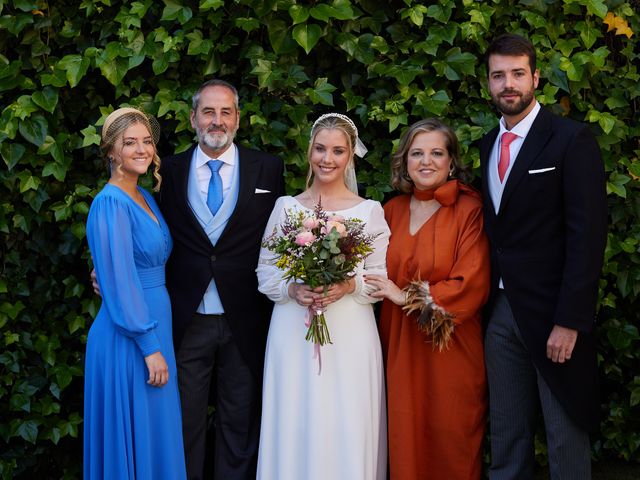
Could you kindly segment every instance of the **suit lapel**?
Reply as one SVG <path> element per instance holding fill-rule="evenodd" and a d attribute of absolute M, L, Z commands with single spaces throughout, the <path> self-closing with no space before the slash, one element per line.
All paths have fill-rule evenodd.
<path fill-rule="evenodd" d="M 251 153 L 251 151 L 238 145 L 239 181 L 239 188 L 237 201 L 233 212 L 225 228 L 220 237 L 221 238 L 225 237 L 229 231 L 231 231 L 245 209 L 255 194 L 255 189 L 260 169 L 256 158 Z"/>
<path fill-rule="evenodd" d="M 198 232 L 200 240 L 205 242 L 209 246 L 211 245 L 210 241 L 198 220 L 192 210 L 189 204 L 188 193 L 188 186 L 189 174 L 195 148 L 194 146 L 179 156 L 173 164 L 173 176 L 176 186 L 175 191 L 177 198 L 175 199 L 176 205 L 181 206 L 182 213 L 184 218 L 188 218 L 194 228 L 194 230 Z"/>
<path fill-rule="evenodd" d="M 481 162 L 482 186 L 482 192 L 489 192 L 488 178 L 489 178 L 488 170 L 488 166 L 490 162 L 491 151 L 497 137 L 499 130 L 498 128 L 494 128 L 485 136 L 481 144 L 480 156 Z"/>
<path fill-rule="evenodd" d="M 508 177 L 501 200 L 499 213 L 503 210 L 514 192 L 523 176 L 527 175 L 531 164 L 539 155 L 546 145 L 552 135 L 551 124 L 551 115 L 546 109 L 542 108 L 533 123 L 529 132 L 526 137 Z"/>

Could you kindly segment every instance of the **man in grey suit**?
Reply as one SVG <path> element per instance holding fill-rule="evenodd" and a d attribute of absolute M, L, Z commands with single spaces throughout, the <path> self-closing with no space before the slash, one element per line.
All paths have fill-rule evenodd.
<path fill-rule="evenodd" d="M 534 464 L 534 437 L 539 404 L 542 409 L 546 429 L 551 479 L 591 479 L 589 432 L 599 425 L 598 377 L 594 331 L 594 316 L 606 237 L 607 215 L 604 171 L 599 149 L 594 137 L 586 126 L 553 114 L 540 106 L 534 97 L 539 80 L 534 46 L 527 39 L 508 33 L 497 38 L 488 49 L 486 57 L 489 90 L 494 103 L 502 115 L 499 126 L 482 138 L 480 155 L 482 172 L 485 229 L 490 241 L 492 280 L 485 351 L 489 391 L 492 463 L 490 470 L 490 479 L 532 479 Z"/>

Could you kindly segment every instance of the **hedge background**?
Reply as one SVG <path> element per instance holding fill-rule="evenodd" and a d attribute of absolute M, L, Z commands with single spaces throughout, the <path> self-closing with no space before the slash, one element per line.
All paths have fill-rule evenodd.
<path fill-rule="evenodd" d="M 0 0 L 0 269 L 0 478 L 73 478 L 80 477 L 83 369 L 85 336 L 99 303 L 90 290 L 88 257 L 84 225 L 91 200 L 108 177 L 98 156 L 99 126 L 110 110 L 129 103 L 157 115 L 163 128 L 160 154 L 184 150 L 194 141 L 188 120 L 191 94 L 204 78 L 222 77 L 239 87 L 243 112 L 238 140 L 281 156 L 286 161 L 288 190 L 294 193 L 302 188 L 306 171 L 305 154 L 310 124 L 319 114 L 332 110 L 348 113 L 357 122 L 370 153 L 358 165 L 359 181 L 365 185 L 367 196 L 381 200 L 388 192 L 388 160 L 404 126 L 424 117 L 439 116 L 455 126 L 463 145 L 466 162 L 478 168 L 478 151 L 473 143 L 497 123 L 497 114 L 490 104 L 482 55 L 493 35 L 508 31 L 529 35 L 538 50 L 542 78 L 537 99 L 554 111 L 591 124 L 601 146 L 606 166 L 610 214 L 610 230 L 600 294 L 600 364 L 603 381 L 601 433 L 593 439 L 594 458 L 615 458 L 640 462 L 640 350 L 639 345 L 640 243 L 639 147 L 640 55 L 640 2 L 636 0 L 543 0 L 441 1 L 331 0 L 298 3 L 293 0 L 178 0 L 121 2 L 116 0 Z"/>

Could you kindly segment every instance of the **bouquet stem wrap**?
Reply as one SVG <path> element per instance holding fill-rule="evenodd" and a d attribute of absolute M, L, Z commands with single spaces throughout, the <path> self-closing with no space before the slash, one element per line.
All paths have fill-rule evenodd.
<path fill-rule="evenodd" d="M 305 339 L 314 343 L 314 359 L 318 358 L 318 375 L 320 375 L 322 366 L 321 353 L 321 346 L 327 344 L 332 344 L 324 313 L 324 309 L 313 306 L 309 306 L 305 321 L 305 325 L 308 329 Z"/>

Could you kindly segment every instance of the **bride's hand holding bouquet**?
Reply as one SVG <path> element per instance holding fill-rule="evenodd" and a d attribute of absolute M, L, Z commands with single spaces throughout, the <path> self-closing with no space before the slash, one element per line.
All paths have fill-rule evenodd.
<path fill-rule="evenodd" d="M 341 299 L 344 295 L 353 292 L 355 288 L 355 282 L 353 278 L 357 266 L 372 250 L 373 237 L 364 233 L 364 224 L 361 220 L 353 218 L 348 219 L 325 212 L 319 202 L 311 214 L 294 209 L 287 212 L 280 228 L 281 233 L 275 232 L 264 241 L 264 247 L 277 254 L 276 266 L 283 271 L 283 279 L 299 281 L 290 284 L 288 288 L 289 296 L 299 304 L 308 308 L 310 317 L 306 339 L 320 345 L 332 343 L 324 314 L 326 306 Z"/>

